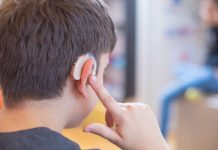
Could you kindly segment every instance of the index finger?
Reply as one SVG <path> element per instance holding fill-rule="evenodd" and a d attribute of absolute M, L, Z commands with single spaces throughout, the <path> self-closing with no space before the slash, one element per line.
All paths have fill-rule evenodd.
<path fill-rule="evenodd" d="M 117 115 L 115 116 L 119 115 L 122 109 L 121 108 L 115 100 L 104 87 L 104 86 L 100 84 L 96 81 L 96 77 L 94 76 L 90 76 L 89 78 L 89 82 L 92 88 L 93 89 L 100 100 L 109 113 L 113 114 L 111 115 Z"/>

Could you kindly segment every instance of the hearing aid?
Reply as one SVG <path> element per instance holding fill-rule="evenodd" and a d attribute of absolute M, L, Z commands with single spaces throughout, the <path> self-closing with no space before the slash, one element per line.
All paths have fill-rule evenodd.
<path fill-rule="evenodd" d="M 95 77 L 97 68 L 97 63 L 95 58 L 94 55 L 90 54 L 92 53 L 88 53 L 79 57 L 75 64 L 74 72 L 73 76 L 75 80 L 80 80 L 81 78 L 81 74 L 83 67 L 87 60 L 88 61 L 90 58 L 93 62 L 93 65 L 91 74 L 89 75 L 94 75 Z"/>

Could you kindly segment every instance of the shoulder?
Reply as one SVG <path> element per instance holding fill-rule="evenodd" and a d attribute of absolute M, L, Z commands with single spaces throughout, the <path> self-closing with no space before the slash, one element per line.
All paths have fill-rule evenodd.
<path fill-rule="evenodd" d="M 3 146 L 7 149 L 4 150 L 12 150 L 21 149 L 25 150 L 29 149 L 36 150 L 40 149 L 41 150 L 50 150 L 48 149 L 55 150 L 80 150 L 80 148 L 78 144 L 66 138 L 59 133 L 58 133 L 47 128 L 36 128 L 34 129 L 33 129 L 21 131 L 9 133 L 0 133 L 0 145 L 5 145 Z"/>

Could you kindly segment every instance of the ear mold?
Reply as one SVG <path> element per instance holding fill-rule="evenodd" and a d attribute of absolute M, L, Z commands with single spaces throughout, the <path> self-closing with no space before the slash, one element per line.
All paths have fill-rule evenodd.
<path fill-rule="evenodd" d="M 87 60 L 92 59 L 93 61 L 93 67 L 91 75 L 96 75 L 97 67 L 96 59 L 95 58 L 92 54 L 88 53 L 79 57 L 75 64 L 74 73 L 73 75 L 75 80 L 80 80 L 81 78 L 81 72 L 83 68 L 83 67 Z"/>

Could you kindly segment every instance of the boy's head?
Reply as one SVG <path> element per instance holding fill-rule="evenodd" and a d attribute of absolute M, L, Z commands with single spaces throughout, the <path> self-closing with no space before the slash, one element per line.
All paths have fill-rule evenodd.
<path fill-rule="evenodd" d="M 98 77 L 102 82 L 104 69 L 106 65 L 105 62 L 108 58 L 108 55 L 114 47 L 116 40 L 114 25 L 108 13 L 106 5 L 100 0 L 6 0 L 0 8 L 0 84 L 2 89 L 6 108 L 13 108 L 29 101 L 37 101 L 58 99 L 63 96 L 65 91 L 73 90 L 71 94 L 75 96 L 74 98 L 82 98 L 86 99 L 87 78 L 86 71 L 85 69 L 83 78 L 79 81 L 75 81 L 73 78 L 74 63 L 77 61 L 78 57 L 89 52 L 95 56 L 98 66 Z M 88 68 L 92 67 L 87 64 Z"/>
<path fill-rule="evenodd" d="M 203 0 L 201 1 L 200 10 L 200 14 L 201 18 L 203 21 L 205 23 L 210 26 L 218 26 L 218 0 Z"/>

